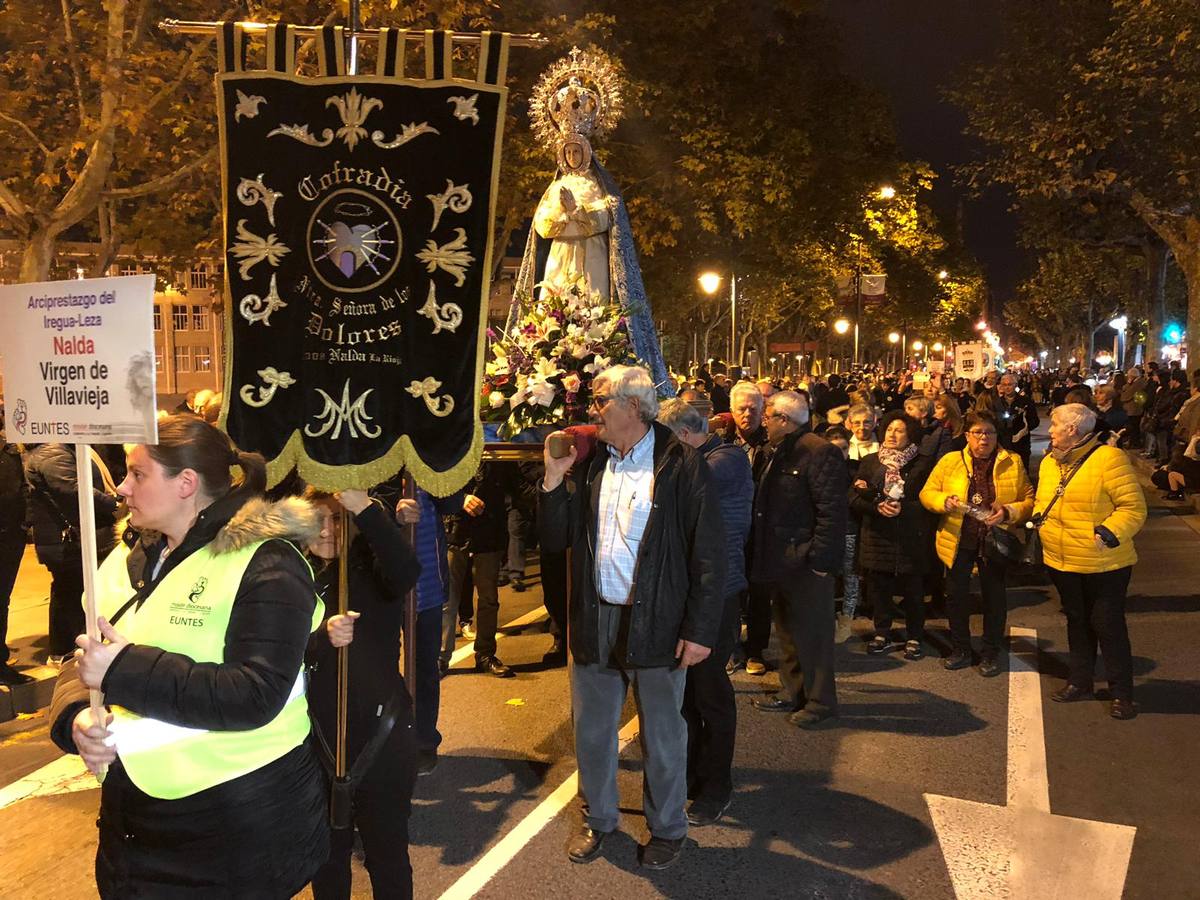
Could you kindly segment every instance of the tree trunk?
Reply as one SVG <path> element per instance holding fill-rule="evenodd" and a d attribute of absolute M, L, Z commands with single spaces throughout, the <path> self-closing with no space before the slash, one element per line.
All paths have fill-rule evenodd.
<path fill-rule="evenodd" d="M 1200 243 L 1191 242 L 1181 252 L 1179 248 L 1173 248 L 1175 259 L 1184 275 L 1187 284 L 1188 300 L 1186 323 L 1186 335 L 1187 371 L 1193 371 L 1200 363 Z"/>
<path fill-rule="evenodd" d="M 1186 327 L 1186 350 L 1189 367 L 1195 368 L 1200 358 L 1200 215 L 1160 211 L 1143 195 L 1135 193 L 1131 199 L 1131 206 L 1166 244 L 1184 275 L 1188 292 L 1188 303 Z"/>
<path fill-rule="evenodd" d="M 44 227 L 36 230 L 30 237 L 25 247 L 19 272 L 19 281 L 23 283 L 48 281 L 50 269 L 60 231 L 49 227 Z"/>

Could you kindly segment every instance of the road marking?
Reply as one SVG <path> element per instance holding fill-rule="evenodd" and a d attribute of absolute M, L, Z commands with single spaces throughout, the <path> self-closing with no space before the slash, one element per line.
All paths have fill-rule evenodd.
<path fill-rule="evenodd" d="M 34 797 L 68 793 L 99 788 L 96 778 L 88 771 L 80 758 L 73 754 L 66 754 L 0 790 L 0 810 L 17 802 Z"/>
<path fill-rule="evenodd" d="M 497 629 L 497 640 L 506 636 L 499 633 L 502 629 L 517 628 L 539 623 L 548 619 L 548 614 L 543 607 L 537 607 L 505 625 Z M 450 666 L 452 667 L 474 655 L 474 640 L 453 651 L 450 660 Z"/>
<path fill-rule="evenodd" d="M 1040 676 L 1037 667 L 1037 632 L 1032 629 L 1011 627 L 1006 805 L 1002 806 L 930 794 L 924 794 L 957 900 L 989 900 L 1032 897 L 1119 900 L 1123 894 L 1136 828 L 1051 814 L 1050 810 Z"/>
<path fill-rule="evenodd" d="M 578 771 L 577 769 L 483 856 L 448 889 L 441 895 L 440 900 L 470 900 L 481 890 L 551 821 L 568 806 L 578 792 Z M 638 736 L 639 721 L 636 715 L 619 732 L 618 755 Z"/>

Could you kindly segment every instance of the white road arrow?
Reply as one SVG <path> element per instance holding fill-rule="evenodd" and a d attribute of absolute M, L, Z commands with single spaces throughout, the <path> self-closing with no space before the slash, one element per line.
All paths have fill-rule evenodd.
<path fill-rule="evenodd" d="M 1132 827 L 1055 815 L 1050 810 L 1040 679 L 1037 668 L 1037 632 L 1031 628 L 1009 628 L 1012 639 L 1008 719 L 1007 804 L 1002 806 L 930 794 L 924 794 L 948 869 L 957 900 L 995 900 L 999 898 L 1054 900 L 1121 900 L 1136 830 Z"/>

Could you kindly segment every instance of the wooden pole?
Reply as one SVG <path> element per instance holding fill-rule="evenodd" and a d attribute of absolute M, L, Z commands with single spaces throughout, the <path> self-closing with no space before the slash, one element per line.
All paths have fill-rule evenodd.
<path fill-rule="evenodd" d="M 339 780 L 345 778 L 347 770 L 346 749 L 346 741 L 348 702 L 348 645 L 338 648 L 337 661 L 337 714 L 335 748 L 335 775 Z M 339 517 L 338 614 L 344 616 L 348 610 L 349 588 L 349 571 L 350 515 L 345 509 L 341 507 Z"/>
<path fill-rule="evenodd" d="M 95 589 L 98 554 L 97 555 L 95 520 L 92 495 L 93 489 L 91 446 L 85 443 L 76 445 L 76 469 L 84 590 L 85 627 L 88 637 L 93 641 L 100 641 L 101 637 L 97 621 L 97 611 Z M 106 714 L 102 691 L 89 689 L 89 702 L 94 721 L 104 724 Z M 105 764 L 96 775 L 98 781 L 103 782 L 107 769 Z"/>
<path fill-rule="evenodd" d="M 402 670 L 404 679 L 413 703 L 414 714 L 416 709 L 417 693 L 415 689 L 416 673 L 416 657 L 417 599 L 415 585 L 409 591 L 406 597 L 402 644 L 403 650 Z M 403 499 L 415 499 L 415 486 L 411 473 L 406 473 L 403 482 Z M 416 535 L 417 525 L 411 523 L 406 530 L 410 549 L 416 554 Z"/>
<path fill-rule="evenodd" d="M 168 19 L 159 22 L 158 27 L 168 34 L 190 35 L 211 38 L 215 37 L 215 27 L 223 23 L 212 21 L 197 21 Z M 542 47 L 548 43 L 548 39 L 539 33 L 530 34 L 513 34 L 510 38 L 511 46 L 522 47 Z M 267 23 L 243 21 L 238 23 L 247 34 L 260 33 L 265 32 L 271 25 Z M 480 43 L 480 34 L 454 32 L 453 39 L 455 43 L 470 44 Z M 379 36 L 379 28 L 361 27 L 349 30 L 353 37 L 362 37 L 373 38 Z M 300 36 L 310 37 L 319 33 L 321 26 L 309 26 L 297 25 L 294 32 Z M 409 32 L 405 37 L 407 41 L 415 43 L 424 43 L 424 32 L 419 29 Z"/>

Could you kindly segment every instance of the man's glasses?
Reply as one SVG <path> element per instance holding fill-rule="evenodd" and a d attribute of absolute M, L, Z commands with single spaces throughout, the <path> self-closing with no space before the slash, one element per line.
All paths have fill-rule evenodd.
<path fill-rule="evenodd" d="M 974 429 L 966 431 L 966 434 L 977 438 L 992 438 L 996 437 L 997 432 L 993 430 L 981 430 Z"/>
<path fill-rule="evenodd" d="M 599 410 L 603 410 L 613 397 L 605 395 L 596 394 L 591 398 L 590 407 Z"/>

